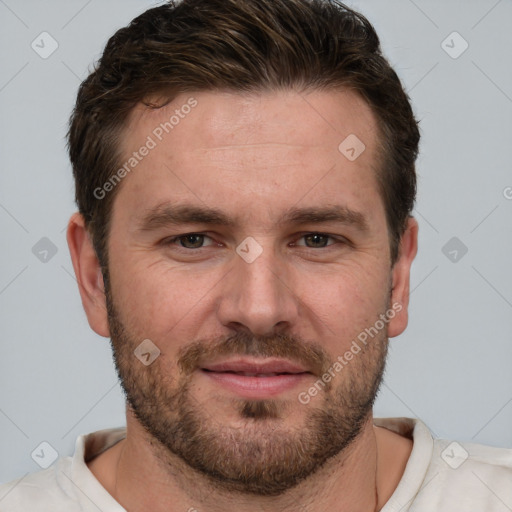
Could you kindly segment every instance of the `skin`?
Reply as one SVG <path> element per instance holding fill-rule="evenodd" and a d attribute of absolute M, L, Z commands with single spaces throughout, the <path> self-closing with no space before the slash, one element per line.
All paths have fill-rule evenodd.
<path fill-rule="evenodd" d="M 321 345 L 332 361 L 347 351 L 358 333 L 371 325 L 390 304 L 399 303 L 403 307 L 386 326 L 389 338 L 401 334 L 407 326 L 410 268 L 417 251 L 417 223 L 412 217 L 402 238 L 399 259 L 391 266 L 387 222 L 374 171 L 378 165 L 376 121 L 370 109 L 357 95 L 348 91 L 315 91 L 303 94 L 291 91 L 246 94 L 203 92 L 181 95 L 165 108 L 151 112 L 139 105 L 133 111 L 122 143 L 127 156 L 142 145 L 150 133 L 193 95 L 199 104 L 122 181 L 113 207 L 109 249 L 110 284 L 117 311 L 134 339 L 153 339 L 161 351 L 159 362 L 173 375 L 180 350 L 194 340 L 226 336 L 242 331 L 258 335 L 284 331 Z M 329 509 L 358 511 L 380 510 L 398 485 L 412 448 L 412 441 L 373 424 L 371 412 L 357 438 L 346 449 L 293 489 L 274 497 L 230 493 L 212 483 L 155 444 L 127 406 L 127 438 L 88 463 L 89 469 L 114 498 L 131 512 L 236 509 L 240 511 L 297 510 L 297 502 L 310 512 Z M 83 303 L 91 328 L 101 336 L 110 337 L 102 274 L 81 215 L 75 213 L 68 226 L 68 241 Z M 173 225 L 145 231 L 139 229 L 144 215 L 151 208 L 163 202 L 192 204 L 220 209 L 235 222 L 231 227 L 195 224 Z M 230 394 L 197 371 L 192 378 L 191 393 L 201 410 L 220 426 L 246 427 L 225 398 Z M 278 221 L 290 207 L 312 207 L 338 204 L 363 214 L 369 228 L 365 231 L 333 221 L 297 225 Z M 309 374 L 301 385 L 279 395 L 287 410 L 281 428 L 293 431 L 303 427 L 309 409 L 297 400 L 298 392 L 307 390 L 317 378 Z M 189 233 L 203 233 L 211 237 L 199 252 L 161 241 Z M 367 148 L 353 163 L 338 151 L 338 145 L 350 134 L 356 134 Z M 255 238 L 263 252 L 251 263 L 246 263 L 234 250 L 248 236 Z M 304 234 L 325 233 L 333 237 L 325 248 L 306 248 Z M 321 395 L 311 407 L 323 407 Z M 333 388 L 340 385 L 342 374 L 333 380 Z M 171 466 L 160 463 L 164 456 Z"/>

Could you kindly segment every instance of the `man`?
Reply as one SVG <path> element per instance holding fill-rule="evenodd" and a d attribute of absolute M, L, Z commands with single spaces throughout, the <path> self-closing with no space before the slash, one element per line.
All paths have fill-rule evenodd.
<path fill-rule="evenodd" d="M 388 340 L 406 329 L 410 268 L 416 253 L 418 226 L 412 215 L 416 184 L 414 168 L 419 139 L 418 127 L 400 81 L 380 52 L 378 37 L 366 19 L 334 0 L 185 0 L 149 10 L 110 38 L 98 67 L 81 86 L 69 130 L 69 151 L 75 177 L 78 211 L 68 225 L 68 241 L 83 303 L 92 330 L 111 339 L 116 366 L 127 400 L 127 426 L 78 437 L 74 458 L 62 458 L 52 468 L 3 487 L 1 511 L 224 511 L 383 511 L 504 510 L 512 505 L 512 451 L 433 440 L 426 426 L 416 418 L 373 419 L 372 408 L 384 372 Z"/>

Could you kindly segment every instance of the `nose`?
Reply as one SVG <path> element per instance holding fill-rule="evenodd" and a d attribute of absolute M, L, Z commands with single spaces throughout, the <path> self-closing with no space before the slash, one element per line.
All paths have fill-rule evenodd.
<path fill-rule="evenodd" d="M 255 335 L 267 335 L 285 331 L 295 324 L 299 316 L 300 301 L 294 290 L 291 274 L 286 267 L 286 263 L 276 256 L 271 248 L 266 248 L 255 260 L 250 262 L 239 256 L 235 255 L 234 268 L 225 277 L 220 291 L 221 297 L 217 313 L 220 321 L 224 326 L 236 331 L 245 330 Z"/>

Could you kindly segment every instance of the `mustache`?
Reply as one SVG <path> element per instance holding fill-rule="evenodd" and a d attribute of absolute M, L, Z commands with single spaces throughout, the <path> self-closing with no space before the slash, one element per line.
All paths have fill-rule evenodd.
<path fill-rule="evenodd" d="M 213 360 L 220 356 L 241 355 L 265 358 L 275 357 L 287 359 L 300 364 L 308 371 L 319 377 L 325 373 L 330 366 L 330 358 L 326 351 L 319 345 L 315 343 L 307 342 L 299 337 L 283 333 L 259 336 L 241 331 L 229 337 L 195 341 L 180 350 L 178 356 L 178 366 L 183 374 L 188 375 L 200 368 L 205 362 Z"/>

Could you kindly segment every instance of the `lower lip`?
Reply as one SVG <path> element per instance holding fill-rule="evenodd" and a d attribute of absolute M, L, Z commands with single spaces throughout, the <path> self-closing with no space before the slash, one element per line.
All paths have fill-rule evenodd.
<path fill-rule="evenodd" d="M 286 374 L 264 377 L 246 376 L 234 373 L 207 371 L 203 370 L 202 373 L 225 388 L 237 394 L 249 398 L 266 398 L 278 395 L 302 384 L 304 386 L 305 380 L 312 376 L 308 373 Z"/>

